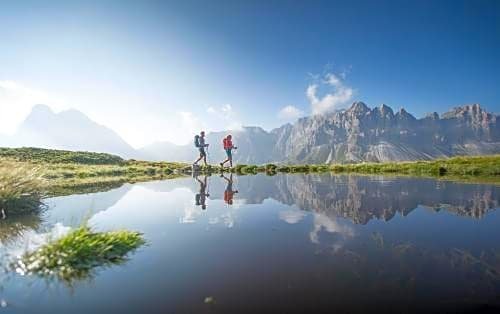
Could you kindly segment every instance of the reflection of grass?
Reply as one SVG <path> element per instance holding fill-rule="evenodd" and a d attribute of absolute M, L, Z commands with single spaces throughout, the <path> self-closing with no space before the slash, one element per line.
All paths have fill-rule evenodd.
<path fill-rule="evenodd" d="M 76 194 L 82 194 L 106 191 L 119 187 L 126 183 L 132 183 L 156 180 L 163 180 L 177 178 L 184 175 L 175 172 L 174 174 L 164 175 L 163 174 L 150 176 L 149 175 L 133 176 L 103 177 L 80 179 L 57 180 L 51 183 L 48 191 L 50 196 L 58 196 Z"/>
<path fill-rule="evenodd" d="M 40 172 L 36 168 L 11 162 L 6 162 L 4 163 L 0 163 L 0 209 L 3 209 L 8 215 L 32 212 L 39 209 L 42 204 L 42 199 L 44 195 L 45 183 L 40 177 Z"/>
<path fill-rule="evenodd" d="M 42 276 L 53 276 L 62 280 L 70 283 L 75 280 L 88 278 L 95 267 L 117 264 L 121 263 L 126 260 L 126 254 L 136 249 L 146 243 L 140 233 L 128 231 L 94 232 L 87 226 L 81 226 L 59 239 L 48 243 L 37 250 L 33 252 L 27 253 L 17 262 L 16 267 L 17 271 L 24 274 L 34 274 Z"/>
<path fill-rule="evenodd" d="M 4 220 L 0 220 L 0 241 L 4 246 L 12 242 L 15 242 L 17 238 L 21 236 L 26 232 L 30 230 L 37 230 L 42 222 L 42 219 L 38 213 L 29 213 L 31 214 L 19 215 L 11 216 Z"/>

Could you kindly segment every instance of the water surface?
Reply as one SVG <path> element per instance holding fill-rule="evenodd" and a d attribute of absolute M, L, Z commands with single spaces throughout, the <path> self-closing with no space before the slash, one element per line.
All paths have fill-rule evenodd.
<path fill-rule="evenodd" d="M 96 270 L 90 278 L 71 284 L 8 272 L 1 284 L 0 296 L 5 306 L 0 311 L 16 313 L 206 313 L 349 313 L 379 311 L 393 312 L 496 311 L 500 300 L 500 187 L 493 185 L 455 183 L 428 179 L 321 175 L 240 176 L 232 179 L 213 176 L 123 185 L 116 189 L 95 193 L 51 198 L 47 200 L 48 209 L 43 214 L 8 218 L 0 223 L 1 250 L 4 257 L 20 254 L 26 248 L 43 242 L 46 234 L 77 226 L 85 219 L 97 230 L 129 229 L 143 232 L 149 244 L 136 251 L 125 264 Z"/>

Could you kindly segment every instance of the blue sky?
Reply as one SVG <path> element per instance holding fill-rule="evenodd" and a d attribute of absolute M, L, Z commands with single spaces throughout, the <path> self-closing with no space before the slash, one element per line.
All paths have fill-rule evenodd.
<path fill-rule="evenodd" d="M 384 103 L 396 109 L 403 107 L 418 117 L 432 111 L 442 112 L 454 106 L 470 103 L 481 103 L 488 111 L 500 112 L 500 1 L 118 1 L 1 1 L 0 17 L 0 133 L 11 133 L 35 103 L 45 103 L 57 111 L 69 108 L 79 109 L 96 121 L 114 129 L 136 147 L 158 140 L 188 142 L 197 129 L 217 130 L 245 125 L 258 125 L 271 129 L 300 116 L 342 108 L 359 99 L 374 107 Z"/>

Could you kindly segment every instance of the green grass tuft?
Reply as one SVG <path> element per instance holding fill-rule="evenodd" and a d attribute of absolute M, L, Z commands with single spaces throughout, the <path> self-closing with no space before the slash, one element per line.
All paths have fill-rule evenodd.
<path fill-rule="evenodd" d="M 141 233 L 123 230 L 119 231 L 101 232 L 94 232 L 87 226 L 81 226 L 61 238 L 46 244 L 33 252 L 26 253 L 19 259 L 15 265 L 17 272 L 23 274 L 32 274 L 47 277 L 55 277 L 64 281 L 69 282 L 90 277 L 93 269 L 100 266 L 108 266 L 124 262 L 128 253 L 142 246 L 145 242 Z"/>

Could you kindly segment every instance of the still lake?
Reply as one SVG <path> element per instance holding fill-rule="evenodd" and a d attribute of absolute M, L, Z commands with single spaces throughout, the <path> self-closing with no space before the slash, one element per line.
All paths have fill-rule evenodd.
<path fill-rule="evenodd" d="M 500 309 L 500 207 L 500 185 L 459 183 L 418 178 L 371 176 L 298 175 L 260 175 L 227 177 L 213 175 L 124 185 L 103 192 L 56 197 L 45 200 L 48 208 L 39 215 L 8 217 L 0 222 L 0 252 L 6 260 L 58 233 L 80 224 L 85 218 L 95 230 L 128 229 L 143 232 L 148 244 L 131 254 L 128 261 L 120 265 L 96 269 L 90 278 L 72 284 L 17 274 L 6 267 L 0 286 L 1 313 L 331 313 L 384 312 L 456 312 L 495 311 Z"/>

